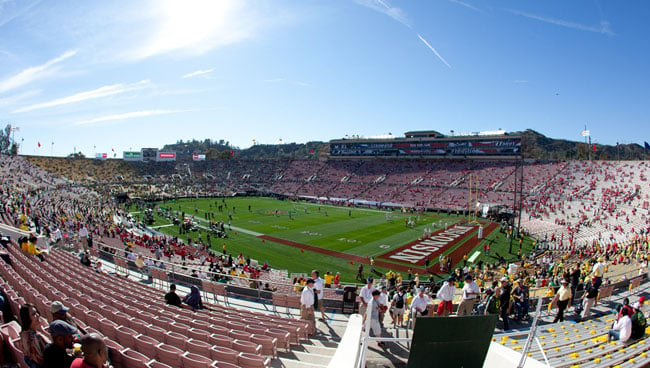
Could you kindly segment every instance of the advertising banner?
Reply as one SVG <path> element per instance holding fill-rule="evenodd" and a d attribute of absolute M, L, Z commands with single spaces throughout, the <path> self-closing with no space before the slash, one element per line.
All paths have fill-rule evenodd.
<path fill-rule="evenodd" d="M 174 161 L 176 160 L 176 156 L 175 152 L 159 152 L 157 157 L 157 161 Z"/>
<path fill-rule="evenodd" d="M 128 161 L 141 161 L 142 159 L 142 157 L 141 152 L 137 151 L 123 151 L 123 160 Z"/>

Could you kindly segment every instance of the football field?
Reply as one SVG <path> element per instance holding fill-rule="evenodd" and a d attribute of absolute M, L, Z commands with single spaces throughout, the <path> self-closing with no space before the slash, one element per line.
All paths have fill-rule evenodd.
<path fill-rule="evenodd" d="M 469 256 L 484 248 L 477 235 L 479 226 L 483 227 L 484 242 L 490 241 L 492 254 L 506 255 L 507 251 L 504 235 L 500 234 L 496 226 L 485 221 L 469 222 L 467 218 L 429 213 L 422 214 L 361 208 L 345 207 L 258 197 L 229 197 L 221 198 L 181 199 L 156 203 L 159 209 L 155 211 L 155 223 L 150 227 L 185 240 L 189 238 L 206 240 L 209 232 L 211 246 L 215 251 L 220 252 L 224 243 L 228 252 L 234 255 L 241 253 L 277 269 L 286 269 L 291 273 L 309 273 L 313 268 L 325 272 L 341 272 L 342 280 L 349 282 L 354 281 L 359 263 L 364 263 L 364 276 L 368 275 L 370 257 L 374 257 L 377 271 L 385 272 L 389 269 L 401 272 L 405 278 L 409 268 L 415 272 L 424 273 L 424 261 L 430 258 L 432 272 L 439 273 L 437 262 L 440 255 L 451 255 L 455 265 L 460 262 L 465 254 Z M 199 229 L 181 234 L 179 226 L 172 223 L 173 216 L 179 218 L 193 218 Z M 209 231 L 210 221 L 224 221 L 227 238 L 221 238 Z M 490 261 L 491 256 L 480 254 L 474 258 Z M 530 250 L 530 240 L 526 239 L 523 245 L 525 251 Z M 513 249 L 514 254 L 519 246 L 517 242 Z"/>

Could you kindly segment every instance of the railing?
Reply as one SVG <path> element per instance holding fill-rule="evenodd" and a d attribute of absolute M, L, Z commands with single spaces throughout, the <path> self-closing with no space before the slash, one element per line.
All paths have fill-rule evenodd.
<path fill-rule="evenodd" d="M 163 281 L 196 286 L 205 292 L 224 297 L 227 303 L 228 292 L 264 302 L 275 302 L 274 295 L 285 295 L 289 301 L 284 305 L 278 306 L 299 307 L 299 303 L 293 303 L 292 299 L 299 299 L 299 292 L 285 293 L 248 287 L 253 281 L 257 285 L 261 283 L 267 283 L 271 286 L 284 286 L 292 291 L 295 285 L 281 280 L 264 280 L 255 278 L 236 276 L 224 273 L 206 272 L 207 279 L 196 278 L 186 274 L 181 266 L 172 262 L 165 263 L 165 270 L 154 266 L 138 268 L 134 262 L 120 255 L 124 250 L 100 242 L 101 246 L 116 251 L 113 253 L 93 248 L 92 252 L 94 257 L 116 264 L 116 271 L 121 271 L 127 273 L 133 271 L 139 274 L 141 278 L 150 278 L 154 286 L 164 287 Z M 323 304 L 329 308 L 341 308 L 343 289 L 335 289 L 336 295 L 340 293 L 341 299 L 323 298 Z M 214 281 L 215 277 L 224 276 L 231 280 L 226 284 Z M 152 257 L 143 256 L 143 259 L 156 260 Z M 160 281 L 158 286 L 156 280 Z"/>
<path fill-rule="evenodd" d="M 349 319 L 344 335 L 339 343 L 336 351 L 329 363 L 327 368 L 357 368 L 358 361 L 360 350 L 360 346 L 359 342 L 362 334 L 362 316 L 358 314 L 352 314 Z"/>
<path fill-rule="evenodd" d="M 401 338 L 397 337 L 393 338 L 385 337 L 370 337 L 371 323 L 372 305 L 376 302 L 373 298 L 368 305 L 365 314 L 364 332 L 362 336 L 360 356 L 357 362 L 357 368 L 365 368 L 366 364 L 368 344 L 371 341 L 394 342 L 410 342 L 412 339 L 412 337 L 405 337 Z M 413 315 L 412 318 L 416 318 Z"/>

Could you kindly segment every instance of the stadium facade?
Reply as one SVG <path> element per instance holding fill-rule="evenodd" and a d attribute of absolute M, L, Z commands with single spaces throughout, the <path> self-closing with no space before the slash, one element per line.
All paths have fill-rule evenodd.
<path fill-rule="evenodd" d="M 467 158 L 471 157 L 482 158 L 516 159 L 521 157 L 521 135 L 511 135 L 501 131 L 480 133 L 474 133 L 467 135 L 446 136 L 436 131 L 411 131 L 405 133 L 404 138 L 349 138 L 330 140 L 330 158 L 363 158 L 368 157 L 391 158 Z"/>

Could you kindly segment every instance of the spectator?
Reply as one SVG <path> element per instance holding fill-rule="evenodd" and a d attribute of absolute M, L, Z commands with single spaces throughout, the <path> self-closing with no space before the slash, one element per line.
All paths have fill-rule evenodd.
<path fill-rule="evenodd" d="M 197 286 L 192 285 L 190 288 L 190 293 L 185 296 L 182 301 L 191 308 L 195 312 L 200 309 L 203 309 L 203 306 L 201 298 L 200 292 Z"/>
<path fill-rule="evenodd" d="M 430 300 L 429 296 L 424 293 L 425 288 L 423 286 L 418 289 L 418 295 L 415 297 L 413 299 L 410 306 L 413 323 L 413 328 L 415 328 L 415 323 L 418 316 L 424 316 L 428 315 L 428 307 Z"/>
<path fill-rule="evenodd" d="M 357 272 L 356 279 L 362 281 L 363 279 L 363 264 L 359 263 L 359 264 Z"/>
<path fill-rule="evenodd" d="M 490 287 L 485 288 L 485 296 L 483 300 L 478 304 L 477 309 L 479 315 L 497 314 L 498 312 L 496 305 L 496 299 L 494 295 L 494 290 Z"/>
<path fill-rule="evenodd" d="M 571 299 L 571 291 L 568 285 L 568 280 L 563 278 L 560 282 L 561 282 L 561 286 L 558 290 L 555 296 L 553 301 L 557 303 L 558 308 L 558 312 L 556 316 L 553 321 L 554 324 L 559 321 L 562 322 L 564 321 L 564 313 Z"/>
<path fill-rule="evenodd" d="M 313 270 L 311 274 L 312 278 L 314 281 L 314 309 L 319 309 L 321 313 L 321 321 L 326 321 L 324 311 L 324 303 L 319 300 L 323 298 L 324 282 L 322 278 L 320 278 L 318 270 Z"/>
<path fill-rule="evenodd" d="M 383 285 L 381 288 L 381 291 L 379 297 L 376 301 L 378 303 L 379 307 L 379 322 L 382 327 L 383 327 L 383 322 L 385 315 L 386 310 L 387 312 L 388 306 L 388 301 L 387 286 Z"/>
<path fill-rule="evenodd" d="M 324 275 L 325 288 L 331 288 L 332 283 L 334 276 L 329 272 L 330 271 L 326 272 L 325 277 Z"/>
<path fill-rule="evenodd" d="M 51 304 L 50 309 L 52 316 L 52 322 L 57 320 L 61 320 L 66 322 L 71 325 L 77 327 L 70 316 L 68 312 L 69 308 L 65 307 L 62 302 L 56 301 Z"/>
<path fill-rule="evenodd" d="M 632 327 L 631 338 L 637 339 L 644 336 L 647 324 L 646 318 L 641 310 L 641 304 L 637 301 L 633 306 L 634 311 L 631 317 Z"/>
<path fill-rule="evenodd" d="M 98 273 L 104 273 L 104 271 L 103 266 L 101 261 L 97 260 L 95 263 L 95 271 Z"/>
<path fill-rule="evenodd" d="M 585 285 L 585 291 L 582 302 L 583 309 L 581 314 L 581 318 L 584 319 L 591 317 L 591 309 L 595 303 L 596 299 L 598 295 L 598 289 L 594 286 L 597 281 L 595 276 Z"/>
<path fill-rule="evenodd" d="M 87 251 L 88 247 L 88 240 L 89 234 L 88 230 L 85 225 L 85 224 L 82 223 L 78 233 L 79 239 L 84 251 Z"/>
<path fill-rule="evenodd" d="M 594 285 L 597 289 L 599 289 L 602 283 L 602 279 L 605 271 L 605 266 L 604 261 L 602 257 L 599 257 L 593 267 L 592 274 L 596 281 Z"/>
<path fill-rule="evenodd" d="M 622 315 L 621 311 L 624 309 L 628 310 L 627 311 L 627 315 L 631 317 L 634 312 L 633 308 L 631 307 L 629 302 L 629 298 L 625 297 L 623 300 L 622 304 L 620 307 L 619 314 L 618 312 L 617 319 L 619 319 Z"/>
<path fill-rule="evenodd" d="M 380 308 L 379 299 L 381 292 L 378 290 L 374 290 L 372 293 L 372 301 L 370 317 L 371 319 L 370 323 L 370 327 L 372 332 L 375 337 L 380 337 L 381 335 L 380 312 Z M 381 341 L 378 341 L 378 346 L 384 348 L 386 347 L 385 343 Z M 368 315 L 364 316 L 364 321 L 367 316 Z"/>
<path fill-rule="evenodd" d="M 441 288 L 437 293 L 437 298 L 441 301 L 438 305 L 437 314 L 439 316 L 447 316 L 452 313 L 453 309 L 453 298 L 455 293 L 454 278 L 450 277 L 447 281 L 444 282 Z"/>
<path fill-rule="evenodd" d="M 300 300 L 301 306 L 301 319 L 306 320 L 312 323 L 315 323 L 314 308 L 314 291 L 313 293 L 314 280 L 308 279 L 305 286 L 302 291 Z"/>
<path fill-rule="evenodd" d="M 569 305 L 573 305 L 574 300 L 576 293 L 577 288 L 580 281 L 581 275 L 580 264 L 576 263 L 573 269 L 571 270 L 570 275 L 570 280 L 571 300 L 569 304 Z"/>
<path fill-rule="evenodd" d="M 74 336 L 78 332 L 75 327 L 62 320 L 56 320 L 50 323 L 49 328 L 50 334 L 53 342 L 45 346 L 44 353 L 44 368 L 69 368 L 74 360 L 73 356 L 67 354 L 66 349 L 70 349 L 73 348 Z"/>
<path fill-rule="evenodd" d="M 519 279 L 517 282 L 517 286 L 513 291 L 512 295 L 514 299 L 514 302 L 516 313 L 517 322 L 528 318 L 529 302 L 529 296 L 528 287 L 524 281 L 525 280 Z"/>
<path fill-rule="evenodd" d="M 49 342 L 49 339 L 42 333 L 38 329 L 40 328 L 39 319 L 40 316 L 38 312 L 32 304 L 25 304 L 20 308 L 21 330 L 21 344 L 25 362 L 29 368 L 39 368 L 43 367 L 44 359 L 43 355 L 46 346 Z"/>
<path fill-rule="evenodd" d="M 75 359 L 70 367 L 73 368 L 103 368 L 108 359 L 108 351 L 103 339 L 99 335 L 92 333 L 81 337 L 80 341 L 82 350 L 84 357 Z"/>
<path fill-rule="evenodd" d="M 361 315 L 365 315 L 368 305 L 372 299 L 372 293 L 375 289 L 373 285 L 374 283 L 374 279 L 368 276 L 367 283 L 360 291 L 360 297 L 361 301 L 360 310 Z"/>
<path fill-rule="evenodd" d="M 406 303 L 406 296 L 403 287 L 400 287 L 398 291 L 393 298 L 391 302 L 391 309 L 392 323 L 394 328 L 397 328 L 398 322 L 401 328 L 403 323 L 403 317 L 405 309 Z"/>
<path fill-rule="evenodd" d="M 510 304 L 511 288 L 508 278 L 504 277 L 500 279 L 501 283 L 501 287 L 499 289 L 499 294 L 498 294 L 500 305 L 500 315 L 502 319 L 503 323 L 503 327 L 504 331 L 509 330 L 509 320 Z"/>
<path fill-rule="evenodd" d="M 473 280 L 472 276 L 468 273 L 465 277 L 465 282 L 462 289 L 462 300 L 458 308 L 457 315 L 460 316 L 467 315 L 471 315 L 473 307 L 480 295 L 480 291 L 478 286 Z"/>
<path fill-rule="evenodd" d="M 164 299 L 165 297 L 166 304 L 175 306 L 180 307 L 181 307 L 181 301 L 180 297 L 176 294 L 176 285 L 172 283 L 171 285 L 170 283 L 170 290 L 169 292 L 165 294 Z"/>
<path fill-rule="evenodd" d="M 91 261 L 88 252 L 82 252 L 80 255 L 80 263 L 83 265 L 88 267 L 91 266 Z"/>
<path fill-rule="evenodd" d="M 622 308 L 620 312 L 621 316 L 614 324 L 612 328 L 608 332 L 608 343 L 612 340 L 618 340 L 622 342 L 626 342 L 630 338 L 632 330 L 632 322 L 628 314 L 628 309 Z"/>

